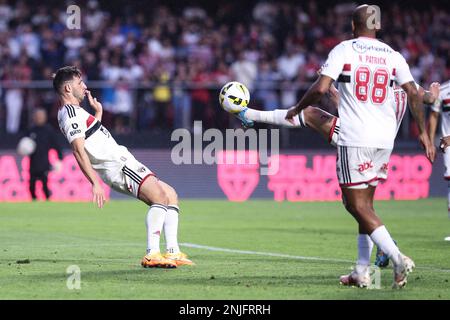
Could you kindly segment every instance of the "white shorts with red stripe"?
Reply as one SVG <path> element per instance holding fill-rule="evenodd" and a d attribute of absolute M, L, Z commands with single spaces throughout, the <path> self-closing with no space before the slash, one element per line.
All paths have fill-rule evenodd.
<path fill-rule="evenodd" d="M 449 180 L 450 180 L 450 147 L 447 147 L 443 155 L 444 165 L 444 179 Z"/>
<path fill-rule="evenodd" d="M 377 186 L 379 180 L 387 180 L 389 161 L 392 149 L 367 148 L 359 147 L 354 147 L 338 146 L 337 167 L 337 175 L 340 186 L 346 188 L 363 189 L 369 186 Z"/>
<path fill-rule="evenodd" d="M 141 186 L 148 177 L 155 175 L 150 169 L 138 161 L 129 153 L 127 160 L 121 170 L 113 175 L 113 177 L 108 177 L 104 179 L 107 184 L 111 186 L 115 190 L 122 193 L 138 198 Z"/>

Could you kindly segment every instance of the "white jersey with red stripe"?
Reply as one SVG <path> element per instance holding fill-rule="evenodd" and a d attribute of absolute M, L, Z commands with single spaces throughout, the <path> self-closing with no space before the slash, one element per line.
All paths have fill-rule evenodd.
<path fill-rule="evenodd" d="M 339 83 L 340 103 L 338 108 L 340 120 L 340 131 L 338 145 L 357 147 L 368 147 L 386 149 L 392 149 L 398 126 L 398 121 L 395 111 L 392 107 L 392 102 L 394 98 L 393 84 L 403 85 L 408 82 L 414 81 L 405 59 L 396 51 L 386 44 L 376 39 L 360 37 L 352 40 L 343 41 L 332 50 L 322 68 L 321 74 L 330 77 Z"/>
<path fill-rule="evenodd" d="M 398 133 L 400 126 L 406 112 L 408 101 L 406 92 L 399 86 L 395 85 L 394 88 L 393 107 L 394 107 L 397 123 L 397 128 L 396 133 Z M 418 90 L 420 86 L 416 83 L 415 84 Z"/>
<path fill-rule="evenodd" d="M 442 136 L 446 136 L 450 135 L 450 80 L 440 86 L 440 93 L 438 98 L 432 106 L 432 110 L 441 114 L 441 130 Z"/>
<path fill-rule="evenodd" d="M 99 173 L 103 180 L 108 179 L 111 175 L 121 170 L 127 160 L 134 157 L 129 153 L 126 147 L 118 145 L 107 129 L 94 117 L 82 108 L 75 105 L 64 105 L 58 112 L 58 121 L 60 129 L 67 139 L 70 144 L 77 138 L 85 138 L 85 149 L 93 168 Z"/>
<path fill-rule="evenodd" d="M 407 109 L 407 94 L 402 88 L 398 86 L 394 86 L 394 93 L 392 101 L 392 106 L 395 113 L 397 124 L 396 134 L 398 132 Z M 339 118 L 335 118 L 330 131 L 328 142 L 334 146 L 337 146 L 337 142 L 339 137 L 340 127 L 340 122 Z M 416 83 L 417 90 L 420 86 Z"/>

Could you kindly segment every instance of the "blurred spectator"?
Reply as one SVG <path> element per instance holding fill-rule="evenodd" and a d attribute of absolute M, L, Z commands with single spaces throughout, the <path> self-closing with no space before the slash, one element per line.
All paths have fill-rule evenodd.
<path fill-rule="evenodd" d="M 53 128 L 47 124 L 47 114 L 45 110 L 41 109 L 35 109 L 32 118 L 33 122 L 33 126 L 28 131 L 26 135 L 36 142 L 36 149 L 30 156 L 30 179 L 29 188 L 32 199 L 36 201 L 36 183 L 39 179 L 42 182 L 43 190 L 47 200 L 49 200 L 51 195 L 47 184 L 48 180 L 48 172 L 50 171 L 49 152 L 50 148 L 56 150 L 60 161 L 63 159 L 63 156 L 61 148 L 56 138 L 57 134 Z M 62 162 L 58 162 L 55 168 L 60 169 Z"/>
<path fill-rule="evenodd" d="M 122 76 L 118 81 L 115 86 L 115 97 L 112 110 L 115 115 L 114 132 L 121 134 L 125 134 L 130 132 L 130 123 L 131 115 L 133 111 L 133 101 L 131 92 L 129 87 L 129 83 L 123 80 Z"/>
<path fill-rule="evenodd" d="M 173 84 L 173 92 L 172 96 L 173 98 L 172 102 L 174 107 L 174 128 L 189 128 L 191 124 L 191 97 L 187 88 L 187 84 L 190 82 L 191 76 L 188 69 L 186 64 L 180 63 L 178 66 L 176 75 Z"/>
<path fill-rule="evenodd" d="M 170 79 L 167 71 L 161 70 L 157 75 L 156 83 L 153 90 L 153 99 L 156 113 L 155 118 L 155 127 L 162 128 L 166 126 L 171 127 L 168 115 L 170 111 L 169 109 L 171 105 L 171 91 L 168 83 Z"/>
<path fill-rule="evenodd" d="M 205 111 L 210 108 L 211 97 L 208 88 L 210 86 L 211 78 L 209 73 L 207 72 L 205 63 L 201 61 L 193 61 L 191 65 L 193 69 L 193 73 L 192 82 L 193 87 L 191 95 L 192 99 L 192 121 L 204 121 L 205 127 L 209 127 L 213 124 L 208 119 L 209 114 Z"/>
<path fill-rule="evenodd" d="M 278 60 L 278 67 L 283 78 L 287 80 L 293 80 L 297 76 L 299 72 L 301 67 L 305 64 L 305 59 L 304 55 L 300 52 L 298 48 L 291 43 L 286 44 L 286 53 L 281 56 Z"/>
<path fill-rule="evenodd" d="M 255 98 L 259 100 L 263 107 L 265 111 L 270 111 L 275 109 L 280 108 L 280 104 L 278 96 L 277 89 L 276 85 L 281 78 L 280 74 L 276 70 L 274 63 L 269 61 L 261 61 L 259 68 L 258 76 L 256 81 L 257 83 Z"/>
<path fill-rule="evenodd" d="M 25 89 L 20 88 L 20 84 L 26 83 L 31 80 L 32 69 L 27 64 L 27 57 L 22 55 L 17 63 L 13 65 L 6 66 L 4 79 L 10 85 L 5 91 L 5 96 L 6 112 L 7 116 L 6 121 L 6 129 L 7 133 L 14 134 L 18 132 L 19 130 L 24 101 Z"/>
<path fill-rule="evenodd" d="M 254 87 L 257 74 L 257 65 L 255 61 L 252 61 L 247 58 L 244 51 L 240 51 L 237 60 L 232 64 L 230 68 L 231 70 L 231 74 L 233 79 L 246 85 L 250 92 Z"/>
<path fill-rule="evenodd" d="M 17 132 L 20 127 L 20 117 L 25 101 L 33 98 L 49 111 L 51 99 L 10 85 L 19 81 L 48 80 L 48 73 L 66 64 L 78 64 L 83 71 L 89 88 L 98 84 L 91 81 L 106 81 L 98 88 L 104 107 L 104 123 L 122 132 L 151 129 L 154 122 L 166 128 L 173 126 L 191 127 L 193 120 L 203 120 L 210 126 L 227 126 L 226 121 L 217 121 L 219 109 L 216 105 L 217 90 L 227 81 L 236 80 L 246 84 L 254 97 L 261 101 L 263 108 L 270 109 L 279 104 L 283 107 L 288 107 L 295 103 L 303 89 L 315 79 L 317 70 L 326 58 L 329 51 L 336 43 L 352 36 L 348 17 L 355 7 L 354 3 L 335 4 L 330 1 L 280 2 L 267 0 L 245 3 L 230 1 L 225 5 L 213 3 L 197 6 L 152 1 L 151 5 L 141 1 L 108 1 L 88 0 L 78 3 L 82 13 L 81 30 L 70 30 L 65 26 L 67 3 L 54 1 L 36 4 L 21 0 L 0 0 L 0 79 L 13 82 L 0 84 L 3 89 L 2 99 L 8 110 L 8 132 Z M 445 5 L 433 0 L 425 8 L 416 0 L 406 7 L 395 1 L 382 8 L 382 39 L 405 56 L 416 81 L 425 86 L 434 81 L 443 81 L 450 78 L 450 13 Z M 162 69 L 169 80 L 161 85 L 159 77 Z M 116 101 L 121 105 L 117 108 L 127 112 L 116 112 Z M 136 107 L 138 116 L 130 118 Z M 20 61 L 19 65 L 14 68 L 14 61 Z M 132 123 L 130 119 L 137 119 L 138 123 Z"/>

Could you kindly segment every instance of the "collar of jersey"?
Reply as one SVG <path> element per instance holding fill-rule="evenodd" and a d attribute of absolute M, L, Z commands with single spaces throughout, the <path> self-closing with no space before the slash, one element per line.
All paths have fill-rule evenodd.
<path fill-rule="evenodd" d="M 363 36 L 359 36 L 359 37 L 356 38 L 358 39 L 362 39 L 373 40 L 377 40 L 378 42 L 378 39 L 376 38 L 367 37 Z"/>

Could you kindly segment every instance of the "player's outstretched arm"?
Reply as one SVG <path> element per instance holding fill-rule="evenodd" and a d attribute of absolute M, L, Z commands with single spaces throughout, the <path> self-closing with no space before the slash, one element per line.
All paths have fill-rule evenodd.
<path fill-rule="evenodd" d="M 407 93 L 408 99 L 408 103 L 411 113 L 413 117 L 417 123 L 419 130 L 419 139 L 421 143 L 425 149 L 426 155 L 430 162 L 433 162 L 435 157 L 435 148 L 430 139 L 426 130 L 424 111 L 422 102 L 420 100 L 418 91 L 414 82 L 412 81 L 406 83 L 402 85 L 402 89 Z"/>
<path fill-rule="evenodd" d="M 325 94 L 321 104 L 323 105 L 325 101 L 325 105 L 327 106 L 331 106 L 336 109 L 338 109 L 339 104 L 340 100 L 339 93 L 338 89 L 333 85 L 335 84 L 331 84 L 329 91 Z"/>
<path fill-rule="evenodd" d="M 103 207 L 105 200 L 105 194 L 103 188 L 100 183 L 92 166 L 88 156 L 84 148 L 84 138 L 77 138 L 71 143 L 73 151 L 73 153 L 78 164 L 83 173 L 90 182 L 92 184 L 93 202 L 96 203 L 99 208 Z"/>
<path fill-rule="evenodd" d="M 91 107 L 94 109 L 95 113 L 95 118 L 99 121 L 101 122 L 103 110 L 102 105 L 98 100 L 97 102 L 97 98 L 93 98 L 91 92 L 88 90 L 86 90 L 88 101 Z"/>
<path fill-rule="evenodd" d="M 318 103 L 323 96 L 330 90 L 330 87 L 334 80 L 330 77 L 324 75 L 320 75 L 319 77 L 308 90 L 299 102 L 294 106 L 289 109 L 286 116 L 286 120 L 290 121 L 292 123 L 294 117 L 300 113 L 303 109 L 310 105 Z"/>

